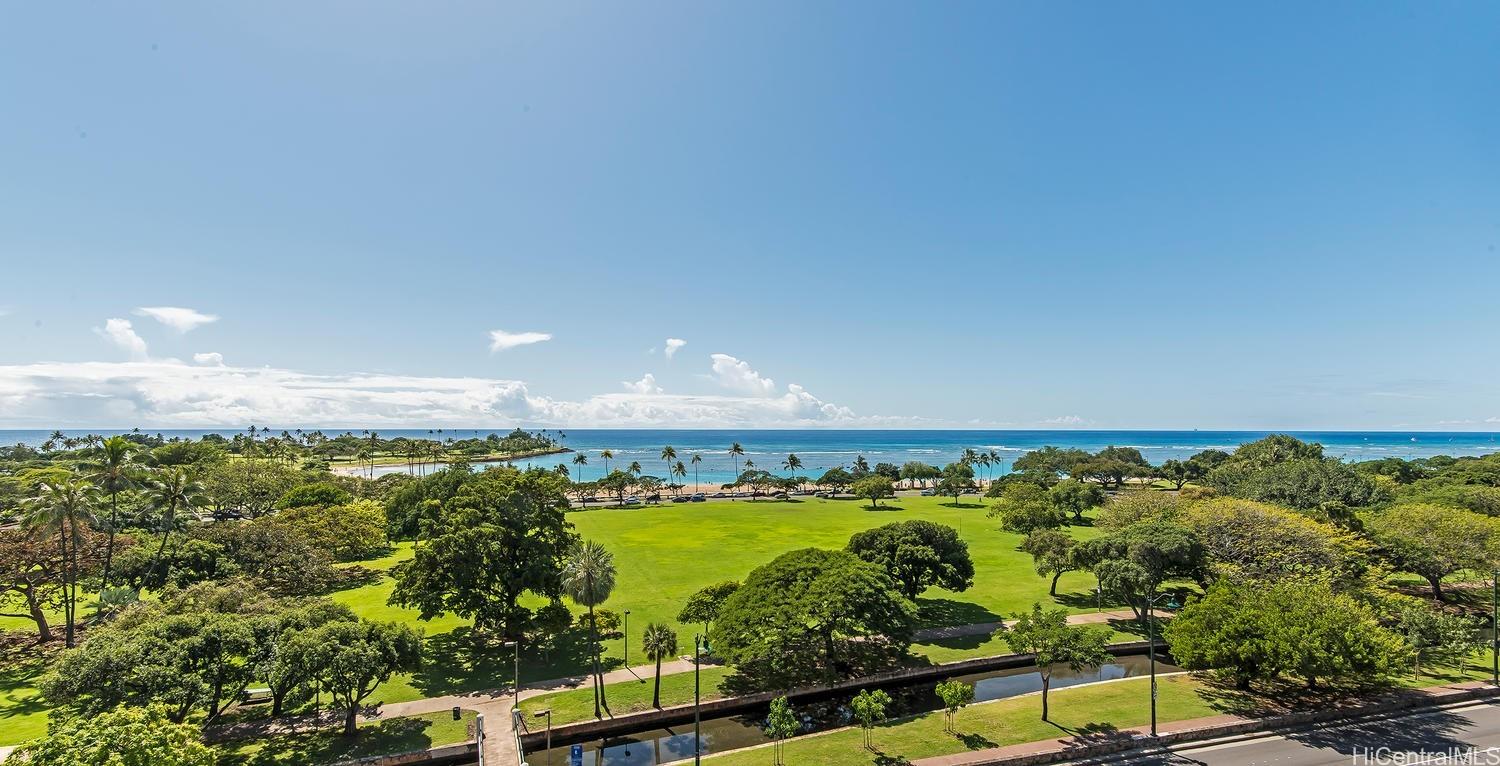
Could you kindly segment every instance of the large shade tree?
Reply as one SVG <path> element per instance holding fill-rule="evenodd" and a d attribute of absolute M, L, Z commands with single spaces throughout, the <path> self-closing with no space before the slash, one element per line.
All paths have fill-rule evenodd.
<path fill-rule="evenodd" d="M 851 537 L 846 549 L 862 559 L 881 566 L 893 579 L 904 596 L 914 599 L 929 587 L 937 587 L 952 591 L 964 591 L 973 584 L 974 568 L 966 542 L 960 540 L 954 528 L 924 520 L 909 520 L 890 524 L 857 533 Z"/>
<path fill-rule="evenodd" d="M 547 471 L 492 467 L 467 481 L 445 505 L 432 538 L 416 548 L 412 559 L 393 568 L 396 585 L 389 599 L 392 604 L 419 609 L 419 618 L 427 621 L 447 612 L 472 620 L 478 629 L 497 631 L 510 638 L 521 638 L 532 612 L 518 602 L 525 592 L 552 599 L 563 595 L 562 562 L 577 540 L 565 515 L 568 508 L 564 478 Z"/>

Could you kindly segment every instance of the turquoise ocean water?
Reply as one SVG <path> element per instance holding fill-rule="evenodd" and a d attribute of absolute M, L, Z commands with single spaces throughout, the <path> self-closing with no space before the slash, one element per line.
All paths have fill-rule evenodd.
<path fill-rule="evenodd" d="M 815 477 L 831 467 L 849 465 L 861 454 L 871 463 L 921 461 L 940 465 L 956 460 L 965 448 L 997 452 L 1001 461 L 990 473 L 1002 474 L 1019 455 L 1042 446 L 1075 447 L 1093 451 L 1109 445 L 1136 447 L 1153 463 L 1184 457 L 1209 448 L 1229 450 L 1270 433 L 1242 431 L 937 430 L 632 430 L 562 429 L 560 440 L 563 445 L 584 454 L 590 462 L 582 468 L 582 479 L 599 479 L 605 468 L 600 450 L 612 450 L 611 469 L 639 462 L 647 475 L 667 476 L 660 453 L 664 445 L 672 445 L 689 470 L 688 481 L 695 482 L 691 456 L 701 455 L 696 482 L 721 483 L 731 478 L 736 465 L 726 450 L 737 441 L 746 452 L 737 462 L 741 471 L 747 459 L 760 468 L 780 473 L 787 455 L 796 453 L 804 465 L 799 473 Z M 1440 455 L 1477 455 L 1500 451 L 1500 433 L 1486 432 L 1288 432 L 1299 438 L 1324 444 L 1326 455 L 1356 461 L 1393 456 L 1407 458 Z M 510 429 L 444 429 L 440 435 L 436 429 L 377 429 L 381 437 L 464 438 Z M 0 430 L 0 444 L 41 444 L 51 432 L 34 430 Z M 211 431 L 228 435 L 233 431 L 207 429 L 173 430 L 142 429 L 167 436 L 198 437 Z M 566 461 L 572 470 L 571 456 L 548 456 L 530 461 L 531 465 L 552 466 Z M 342 433 L 341 429 L 324 429 L 326 436 Z M 381 470 L 406 471 L 405 465 Z M 105 435 L 117 431 L 95 430 Z M 67 432 L 78 437 L 84 431 Z"/>

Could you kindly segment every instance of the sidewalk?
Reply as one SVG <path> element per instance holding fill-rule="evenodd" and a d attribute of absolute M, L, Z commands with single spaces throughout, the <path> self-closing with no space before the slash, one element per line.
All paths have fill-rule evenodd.
<path fill-rule="evenodd" d="M 1346 710 L 1340 715 L 1338 710 L 1286 715 L 1260 719 L 1228 714 L 1158 723 L 1159 742 L 1162 746 L 1270 731 L 1295 726 L 1355 719 L 1371 715 L 1390 714 L 1454 703 L 1490 687 L 1487 681 L 1470 681 L 1412 690 L 1423 697 L 1419 704 L 1403 704 L 1388 700 Z M 1114 750 L 1128 749 L 1143 738 L 1149 738 L 1149 727 L 1143 726 L 1111 732 L 1108 739 L 1092 740 L 1088 738 L 1064 737 L 919 759 L 911 762 L 911 766 L 986 766 L 1018 760 L 1035 763 L 1064 761 L 1076 758 L 1095 757 L 1099 754 L 1086 752 L 1091 745 L 1111 743 L 1120 746 Z"/>

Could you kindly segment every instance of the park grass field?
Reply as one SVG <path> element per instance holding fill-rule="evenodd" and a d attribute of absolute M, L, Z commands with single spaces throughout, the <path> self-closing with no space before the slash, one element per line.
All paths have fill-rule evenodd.
<path fill-rule="evenodd" d="M 1092 575 L 1068 573 L 1060 580 L 1057 600 L 1047 595 L 1048 581 L 1034 573 L 1029 555 L 1018 550 L 1022 536 L 1000 531 L 996 520 L 985 517 L 990 505 L 972 496 L 955 509 L 951 498 L 903 497 L 883 501 L 877 511 L 865 501 L 804 498 L 785 501 L 726 501 L 573 511 L 568 517 L 582 537 L 600 542 L 613 553 L 618 573 L 615 592 L 603 608 L 629 612 L 630 665 L 646 662 L 639 650 L 640 632 L 650 622 L 664 622 L 679 630 L 679 645 L 689 652 L 697 625 L 677 625 L 675 616 L 688 596 L 699 588 L 723 580 L 742 580 L 751 570 L 784 552 L 805 547 L 842 548 L 854 532 L 897 521 L 920 518 L 955 527 L 969 546 L 976 570 L 975 585 L 961 594 L 932 590 L 921 599 L 925 625 L 938 626 L 994 621 L 1039 601 L 1079 612 L 1095 609 Z M 421 627 L 427 635 L 428 668 L 415 676 L 394 678 L 375 693 L 379 701 L 394 702 L 506 685 L 512 676 L 510 652 L 477 646 L 468 636 L 468 622 L 448 615 L 423 623 L 415 611 L 386 604 L 394 582 L 386 576 L 373 583 L 332 594 L 364 618 L 405 622 Z M 531 682 L 585 673 L 582 647 L 563 648 L 546 658 L 523 649 L 521 679 Z M 999 640 L 970 637 L 916 645 L 913 650 L 937 662 L 1006 652 Z M 360 563 L 371 569 L 386 570 L 411 556 L 411 543 L 400 543 L 386 558 Z M 616 638 L 605 643 L 605 661 L 610 668 L 625 666 L 625 639 Z M 1074 526 L 1068 530 L 1081 539 L 1098 534 L 1093 526 Z"/>

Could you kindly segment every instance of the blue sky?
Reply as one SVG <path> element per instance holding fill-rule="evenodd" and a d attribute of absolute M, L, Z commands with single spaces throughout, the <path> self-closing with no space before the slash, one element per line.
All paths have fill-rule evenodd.
<path fill-rule="evenodd" d="M 286 3 L 21 3 L 0 27 L 0 426 L 389 425 L 753 425 L 1212 428 L 1499 428 L 1496 277 L 1500 277 L 1499 5 L 1492 3 L 852 3 Z M 492 351 L 492 330 L 551 338 Z M 687 341 L 667 359 L 666 338 Z"/>

